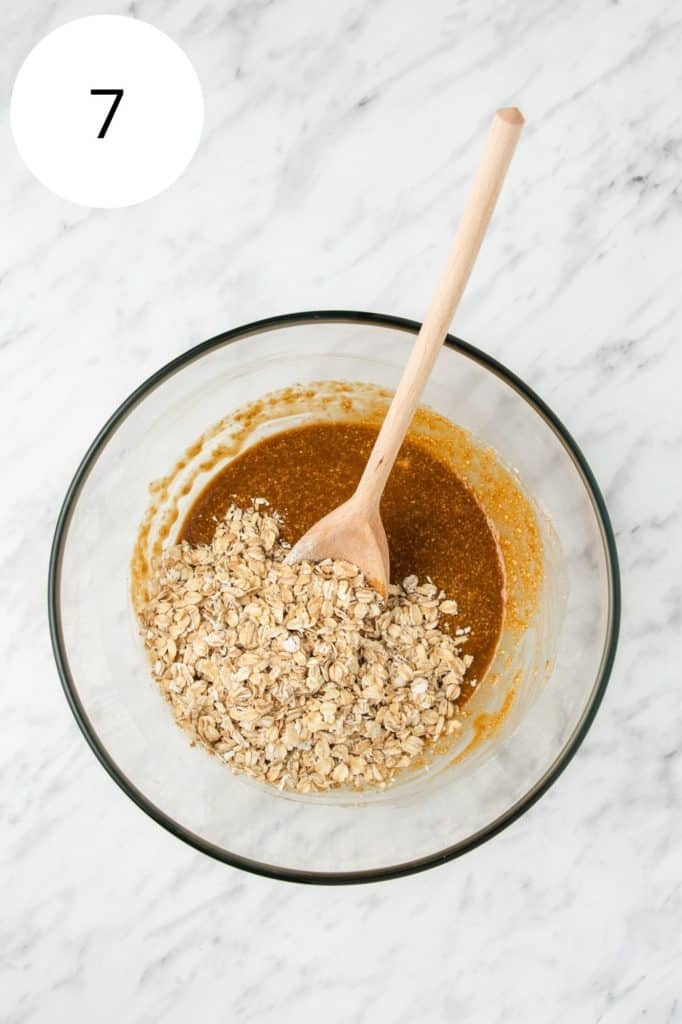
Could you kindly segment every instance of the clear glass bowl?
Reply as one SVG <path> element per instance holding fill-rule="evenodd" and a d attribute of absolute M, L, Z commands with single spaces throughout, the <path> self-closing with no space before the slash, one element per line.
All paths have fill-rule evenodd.
<path fill-rule="evenodd" d="M 205 429 L 231 411 L 274 390 L 321 380 L 361 381 L 394 389 L 419 324 L 394 317 L 336 311 L 285 315 L 235 329 L 191 349 L 144 382 L 112 416 L 88 450 L 67 493 L 54 538 L 49 577 L 49 611 L 53 646 L 65 693 L 84 736 L 109 774 L 137 805 L 176 836 L 217 859 L 257 873 L 298 881 L 336 883 L 379 880 L 435 866 L 476 847 L 522 815 L 553 783 L 581 745 L 602 698 L 615 656 L 620 606 L 617 555 L 606 508 L 591 471 L 570 435 L 538 396 L 500 364 L 464 342 L 449 335 L 423 402 L 464 428 L 517 472 L 526 492 L 550 520 L 557 547 L 547 563 L 546 586 L 521 666 L 536 663 L 532 684 L 521 686 L 506 721 L 469 755 L 453 762 L 451 755 L 383 793 L 291 797 L 236 775 L 201 749 L 191 747 L 156 690 L 137 631 L 130 596 L 130 555 L 149 500 L 149 484 L 170 470 L 184 451 Z M 549 670 L 537 672 L 538 658 Z"/>

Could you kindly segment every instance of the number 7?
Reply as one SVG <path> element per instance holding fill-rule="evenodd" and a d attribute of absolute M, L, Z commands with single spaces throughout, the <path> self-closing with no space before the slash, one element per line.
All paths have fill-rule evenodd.
<path fill-rule="evenodd" d="M 115 97 L 111 107 L 103 123 L 97 138 L 104 138 L 110 125 L 114 115 L 123 96 L 124 89 L 90 89 L 90 95 L 109 95 Z"/>

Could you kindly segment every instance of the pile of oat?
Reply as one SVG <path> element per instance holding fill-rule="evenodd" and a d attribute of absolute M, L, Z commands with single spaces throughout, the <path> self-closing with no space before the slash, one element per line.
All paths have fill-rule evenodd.
<path fill-rule="evenodd" d="M 278 516 L 268 513 L 262 500 L 248 510 L 232 507 L 210 546 L 191 547 L 186 541 L 167 550 L 155 565 L 148 602 L 139 610 L 144 641 L 157 679 L 179 722 L 190 734 L 236 770 L 284 788 L 305 793 L 342 787 L 384 786 L 421 754 L 427 744 L 459 729 L 457 701 L 470 658 L 458 649 L 466 629 L 454 637 L 439 630 L 439 617 L 456 615 L 457 607 L 432 585 L 408 576 L 400 587 L 391 586 L 386 605 L 354 566 L 344 562 L 285 564 L 287 548 L 280 538 Z"/>

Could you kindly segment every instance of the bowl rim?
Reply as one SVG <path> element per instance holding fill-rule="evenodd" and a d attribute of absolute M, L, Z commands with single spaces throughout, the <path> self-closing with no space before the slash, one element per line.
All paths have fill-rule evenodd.
<path fill-rule="evenodd" d="M 121 423 L 147 395 L 171 376 L 209 352 L 244 338 L 284 327 L 324 323 L 352 323 L 418 334 L 420 322 L 392 315 L 350 310 L 315 310 L 273 316 L 233 328 L 193 346 L 152 374 L 121 403 L 98 433 L 84 455 L 69 486 L 58 516 L 50 556 L 48 579 L 48 617 L 53 652 L 64 693 L 81 732 L 102 766 L 128 797 L 155 822 L 192 847 L 214 859 L 260 876 L 301 883 L 334 885 L 373 882 L 410 875 L 453 860 L 487 842 L 525 814 L 558 779 L 577 752 L 590 729 L 603 698 L 614 665 L 620 625 L 621 603 L 620 574 L 614 533 L 602 493 L 582 451 L 556 414 L 524 381 L 497 360 L 472 345 L 448 333 L 444 344 L 494 373 L 531 405 L 557 437 L 576 467 L 592 505 L 600 530 L 606 558 L 609 603 L 607 626 L 601 660 L 592 691 L 580 719 L 560 753 L 538 781 L 516 803 L 488 825 L 466 839 L 435 853 L 392 866 L 354 871 L 319 872 L 281 867 L 233 854 L 185 828 L 149 800 L 120 769 L 99 738 L 80 699 L 66 653 L 61 620 L 60 589 L 63 556 L 71 518 L 80 493 L 97 459 Z"/>

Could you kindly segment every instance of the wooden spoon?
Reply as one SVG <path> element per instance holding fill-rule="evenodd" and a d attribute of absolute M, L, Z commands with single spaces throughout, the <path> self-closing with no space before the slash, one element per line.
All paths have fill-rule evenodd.
<path fill-rule="evenodd" d="M 288 562 L 319 561 L 329 558 L 348 561 L 361 569 L 367 579 L 386 597 L 389 580 L 389 553 L 387 540 L 380 514 L 380 501 L 388 478 L 471 272 L 487 228 L 524 122 L 522 114 L 514 107 L 496 111 L 481 161 L 447 261 L 430 308 L 414 344 L 406 366 L 356 490 L 352 497 L 316 523 L 294 546 L 287 557 Z"/>

